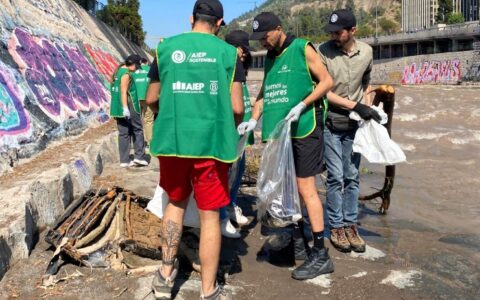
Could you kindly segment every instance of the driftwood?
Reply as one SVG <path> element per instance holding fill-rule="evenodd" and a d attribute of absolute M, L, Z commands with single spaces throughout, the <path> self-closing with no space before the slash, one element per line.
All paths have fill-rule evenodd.
<path fill-rule="evenodd" d="M 91 267 L 110 267 L 116 270 L 127 270 L 128 266 L 123 260 L 122 250 L 141 256 L 161 260 L 161 241 L 160 232 L 162 220 L 145 210 L 150 199 L 138 196 L 129 191 L 116 186 L 108 190 L 89 191 L 68 207 L 64 215 L 60 217 L 52 229 L 47 232 L 45 240 L 56 249 L 43 278 L 46 287 L 56 280 L 52 278 L 66 261 L 72 260 L 79 264 Z M 183 257 L 190 261 L 194 267 L 198 265 L 198 247 L 194 247 L 198 242 L 198 234 L 193 233 L 193 229 L 185 228 L 184 232 L 185 240 L 182 238 L 179 256 Z M 145 269 L 158 268 L 157 263 Z M 186 246 L 185 241 L 191 245 Z"/>
<path fill-rule="evenodd" d="M 395 172 L 395 165 L 385 166 L 385 178 L 383 187 L 379 191 L 374 193 L 370 195 L 363 195 L 358 198 L 364 201 L 368 200 L 372 200 L 376 198 L 382 198 L 382 203 L 379 209 L 379 213 L 385 214 L 390 206 L 391 194 L 394 184 Z M 388 122 L 384 125 L 387 129 L 389 136 L 391 136 L 391 132 L 393 115 L 395 102 L 395 89 L 391 86 L 383 85 L 378 88 L 372 91 L 375 92 L 375 97 L 373 101 L 373 105 L 378 106 L 381 102 L 383 105 L 383 109 L 388 116 Z"/>

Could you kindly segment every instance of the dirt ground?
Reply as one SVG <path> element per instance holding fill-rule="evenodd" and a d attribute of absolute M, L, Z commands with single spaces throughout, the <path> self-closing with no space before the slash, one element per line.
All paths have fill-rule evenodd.
<path fill-rule="evenodd" d="M 265 251 L 264 246 L 275 242 L 268 231 L 256 221 L 255 190 L 251 187 L 242 187 L 239 204 L 251 222 L 242 228 L 242 239 L 223 239 L 222 264 L 231 266 L 225 287 L 233 292 L 235 299 L 477 299 L 480 292 L 480 235 L 473 225 L 478 219 L 472 218 L 477 208 L 478 193 L 473 186 L 454 189 L 449 185 L 460 180 L 478 180 L 478 156 L 461 165 L 462 160 L 472 157 L 479 145 L 477 141 L 460 144 L 455 142 L 459 134 L 456 130 L 451 135 L 452 142 L 443 135 L 436 142 L 426 130 L 442 130 L 465 119 L 478 129 L 472 111 L 479 113 L 475 90 L 442 90 L 437 87 L 420 89 L 399 88 L 397 98 L 399 105 L 393 132 L 405 149 L 410 163 L 398 167 L 391 207 L 387 215 L 377 214 L 378 201 L 362 203 L 360 209 L 361 234 L 368 243 L 367 252 L 361 255 L 339 253 L 326 241 L 335 266 L 335 272 L 309 281 L 295 281 L 289 277 L 295 265 L 289 247 L 281 251 Z M 108 269 L 91 269 L 70 264 L 61 268 L 58 277 L 66 277 L 52 289 L 42 289 L 40 285 L 42 276 L 53 253 L 42 239 L 29 258 L 13 266 L 0 283 L 0 299 L 153 299 L 150 289 L 152 276 L 131 276 Z M 148 167 L 123 169 L 115 165 L 105 166 L 104 173 L 94 181 L 97 186 L 119 185 L 144 196 L 152 197 L 158 178 L 158 161 L 154 158 Z M 199 299 L 199 275 L 184 265 L 175 288 L 175 299 Z M 366 194 L 383 185 L 383 167 L 362 164 L 361 191 Z M 441 101 L 452 101 L 459 93 L 467 115 L 440 113 L 424 119 L 427 101 L 413 101 L 417 99 L 432 99 L 438 111 L 450 106 Z M 14 185 L 16 176 L 22 176 L 49 163 L 48 154 L 40 154 L 44 161 L 21 165 L 12 175 L 0 178 Z M 85 141 L 115 129 L 111 124 L 85 134 Z M 447 166 L 448 172 L 440 172 L 441 166 Z M 470 175 L 464 179 L 459 175 L 466 172 Z M 324 188 L 319 179 L 319 191 Z M 465 209 L 457 213 L 456 206 Z M 325 202 L 325 195 L 321 192 L 321 199 Z M 74 141 L 69 147 L 75 147 Z"/>

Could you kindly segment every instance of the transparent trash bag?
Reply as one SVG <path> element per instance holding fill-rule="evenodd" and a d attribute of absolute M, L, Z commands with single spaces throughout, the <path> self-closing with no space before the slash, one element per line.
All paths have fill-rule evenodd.
<path fill-rule="evenodd" d="M 291 122 L 282 120 L 276 127 L 270 136 L 267 144 L 263 152 L 257 182 L 257 198 L 258 219 L 266 226 L 271 227 L 284 227 L 296 222 L 301 219 L 302 215 L 296 180 L 296 177 L 290 133 L 291 131 Z"/>

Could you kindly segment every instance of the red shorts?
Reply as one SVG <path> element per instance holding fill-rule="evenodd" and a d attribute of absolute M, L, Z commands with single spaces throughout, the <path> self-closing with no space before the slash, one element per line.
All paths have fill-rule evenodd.
<path fill-rule="evenodd" d="M 171 201 L 180 201 L 189 197 L 193 189 L 198 209 L 203 210 L 215 210 L 225 206 L 230 203 L 228 183 L 228 172 L 230 164 L 211 159 L 196 159 L 159 156 L 160 168 L 160 185 L 167 193 Z"/>

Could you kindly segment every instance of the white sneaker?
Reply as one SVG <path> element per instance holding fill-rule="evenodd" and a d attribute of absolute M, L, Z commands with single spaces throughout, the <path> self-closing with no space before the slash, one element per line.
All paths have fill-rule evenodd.
<path fill-rule="evenodd" d="M 231 238 L 240 238 L 241 236 L 241 235 L 231 223 L 228 217 L 226 219 L 221 221 L 221 234 L 226 237 Z"/>
<path fill-rule="evenodd" d="M 236 222 L 237 224 L 242 226 L 243 225 L 247 224 L 249 221 L 247 217 L 245 217 L 242 213 L 242 209 L 238 206 L 236 205 L 232 205 L 234 206 L 228 208 L 229 215 L 230 219 Z"/>
<path fill-rule="evenodd" d="M 133 162 L 138 165 L 144 166 L 148 166 L 148 162 L 146 160 L 134 159 Z"/>
<path fill-rule="evenodd" d="M 129 167 L 131 167 L 135 165 L 136 164 L 132 161 L 128 162 L 130 163 L 120 163 L 120 167 L 124 168 Z"/>

